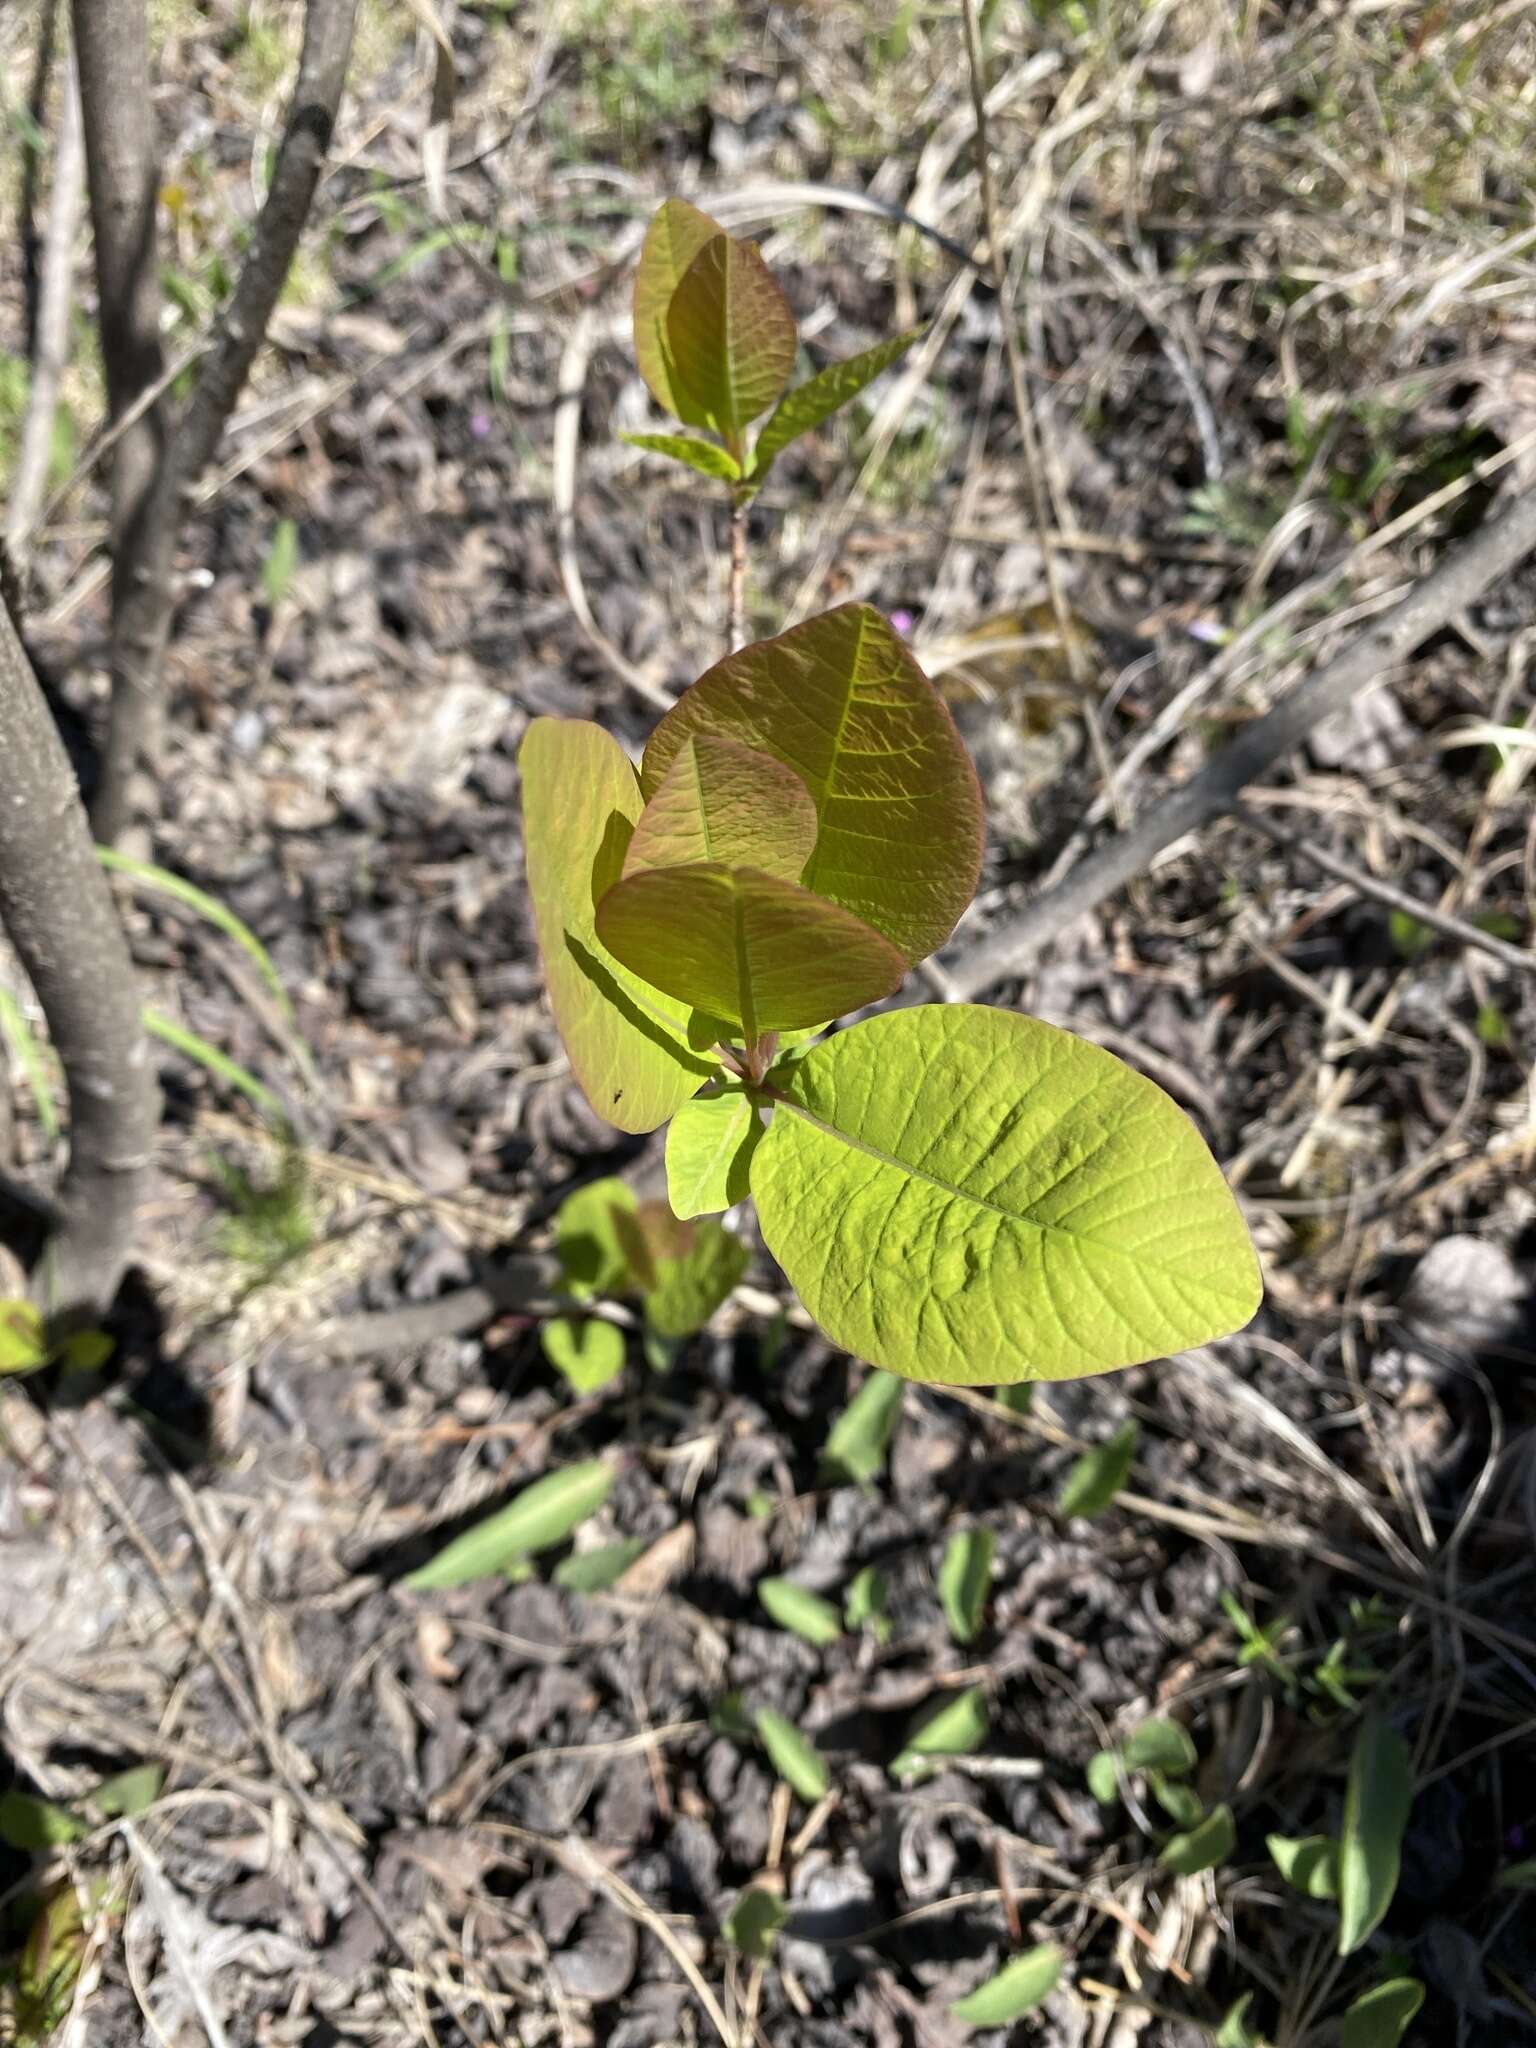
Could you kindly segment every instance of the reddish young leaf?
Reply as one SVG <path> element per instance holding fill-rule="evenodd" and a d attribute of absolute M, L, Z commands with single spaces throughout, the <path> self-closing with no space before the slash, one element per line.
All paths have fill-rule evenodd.
<path fill-rule="evenodd" d="M 913 329 L 888 339 L 850 359 L 830 364 L 783 396 L 757 437 L 751 474 L 753 482 L 760 482 L 777 455 L 793 440 L 814 429 L 857 396 L 871 382 L 905 354 L 923 330 Z"/>
<path fill-rule="evenodd" d="M 755 869 L 712 863 L 639 872 L 612 888 L 598 903 L 597 927 L 604 944 L 621 962 L 643 962 L 660 988 L 740 1028 L 749 1041 L 770 1030 L 820 1023 L 892 992 L 905 974 L 905 960 L 887 940 L 851 913 L 797 885 Z"/>
<path fill-rule="evenodd" d="M 870 606 L 850 603 L 729 656 L 707 671 L 660 721 L 645 751 L 641 783 L 648 798 L 654 796 L 688 737 L 717 733 L 774 756 L 799 775 L 817 804 L 818 841 L 801 878 L 805 887 L 852 912 L 915 961 L 943 944 L 975 890 L 983 841 L 981 796 L 972 767 L 948 710 L 889 622 Z"/>
<path fill-rule="evenodd" d="M 625 876 L 647 868 L 665 868 L 712 862 L 754 867 L 789 881 L 798 880 L 816 843 L 816 805 L 801 779 L 780 761 L 716 734 L 699 734 L 684 742 L 639 820 L 623 867 Z"/>
<path fill-rule="evenodd" d="M 675 386 L 666 322 L 673 295 L 700 249 L 722 232 L 714 221 L 687 202 L 676 198 L 666 200 L 652 220 L 641 249 L 634 287 L 633 317 L 636 357 L 644 380 L 659 404 L 689 426 L 704 426 L 710 423 L 706 409 Z"/>
<path fill-rule="evenodd" d="M 784 391 L 795 363 L 796 323 L 782 291 L 753 245 L 718 233 L 697 252 L 673 294 L 666 314 L 665 327 L 673 390 L 703 411 L 704 422 L 728 440 L 738 437 L 745 426 L 775 404 Z"/>
<path fill-rule="evenodd" d="M 532 720 L 520 749 L 527 876 L 551 1007 L 575 1075 L 595 1112 L 627 1132 L 646 1132 L 662 1124 L 719 1067 L 716 1061 L 688 1045 L 689 1009 L 611 957 L 595 931 L 595 899 L 617 882 L 642 801 L 633 768 L 612 736 L 591 722 L 542 717 Z"/>

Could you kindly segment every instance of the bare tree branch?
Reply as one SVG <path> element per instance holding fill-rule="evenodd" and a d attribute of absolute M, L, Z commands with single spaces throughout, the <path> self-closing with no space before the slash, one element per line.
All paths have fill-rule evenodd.
<path fill-rule="evenodd" d="M 1155 857 L 1169 845 L 1232 811 L 1241 791 L 1270 768 L 1316 726 L 1374 684 L 1536 548 L 1536 490 L 1531 489 L 1449 555 L 1393 609 L 1371 623 L 1333 659 L 1293 689 L 1264 716 L 1256 720 L 1189 781 L 1149 809 L 1129 830 L 1107 841 L 1018 916 L 947 965 L 958 999 L 969 1000 L 1026 968 L 1040 949 L 1114 892 L 1150 870 Z"/>
<path fill-rule="evenodd" d="M 333 131 L 352 43 L 358 0 L 309 0 L 298 72 L 270 185 L 239 280 L 182 414 L 169 429 L 165 450 L 143 506 L 137 545 L 114 564 L 111 733 L 93 822 L 100 840 L 112 842 L 129 819 L 132 777 L 158 746 L 166 650 L 175 604 L 174 557 L 188 498 L 214 451 L 262 342 L 305 224 Z M 87 80 L 86 42 L 115 46 L 130 15 L 142 26 L 142 0 L 75 0 L 83 89 Z M 102 211 L 95 198 L 96 156 L 90 152 L 100 278 Z M 91 91 L 84 90 L 89 139 L 94 119 Z M 147 416 L 165 425 L 163 405 Z"/>
<path fill-rule="evenodd" d="M 145 0 L 74 0 L 75 48 L 84 121 L 98 298 L 98 319 L 111 418 L 116 422 L 161 375 L 159 324 L 161 301 L 156 225 L 159 178 L 150 77 Z M 142 522 L 148 495 L 161 467 L 163 428 L 157 411 L 144 410 L 116 444 L 111 482 L 115 608 L 132 584 L 142 548 Z"/>
<path fill-rule="evenodd" d="M 1327 849 L 1317 845 L 1240 802 L 1233 803 L 1232 813 L 1244 826 L 1369 899 L 1410 916 L 1419 923 L 1485 955 L 1514 971 L 1536 973 L 1536 954 L 1527 952 L 1361 869 Z"/>
<path fill-rule="evenodd" d="M 0 918 L 36 993 L 66 1078 L 70 1107 L 70 1157 L 59 1196 L 62 1225 L 48 1246 L 33 1283 L 40 1304 L 67 1325 L 96 1321 L 110 1304 L 130 1254 L 135 1212 L 152 1151 L 158 1106 L 131 958 L 105 875 L 96 858 L 74 775 L 8 607 L 0 603 L 0 758 L 5 764 L 5 799 L 0 804 Z"/>
<path fill-rule="evenodd" d="M 48 479 L 60 386 L 68 358 L 75 250 L 83 194 L 84 156 L 80 98 L 73 60 L 66 49 L 61 90 L 59 124 L 42 257 L 36 327 L 27 404 L 6 518 L 6 541 L 17 564 L 24 560 L 28 536 L 36 521 Z"/>

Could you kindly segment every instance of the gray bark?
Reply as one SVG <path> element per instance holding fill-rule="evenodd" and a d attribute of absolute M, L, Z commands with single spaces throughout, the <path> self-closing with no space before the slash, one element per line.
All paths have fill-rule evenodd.
<path fill-rule="evenodd" d="M 175 556 L 188 499 L 212 456 L 262 341 L 305 224 L 333 130 L 351 48 L 358 0 L 309 0 L 299 68 L 270 186 L 233 297 L 220 321 L 183 412 L 170 422 L 165 398 L 151 409 L 144 424 L 164 441 L 145 490 L 132 503 L 115 537 L 112 651 L 112 719 L 104 771 L 92 819 L 98 839 L 116 840 L 130 816 L 133 778 L 158 750 L 166 652 L 175 604 Z M 141 0 L 74 0 L 88 141 L 95 127 L 93 92 L 119 90 L 111 81 L 146 71 Z M 88 149 L 104 339 L 110 379 L 113 353 L 106 333 L 110 292 L 138 289 L 139 279 L 102 271 L 103 231 L 111 242 L 131 233 L 123 193 L 128 149 L 107 156 L 99 146 Z M 97 200 L 98 160 L 105 194 Z M 115 192 L 124 211 L 112 211 Z"/>
<path fill-rule="evenodd" d="M 153 1147 L 159 1100 L 141 1020 L 137 978 L 105 874 L 97 861 L 73 771 L 7 606 L 0 604 L 0 753 L 5 779 L 0 794 L 0 918 L 44 1011 L 69 1095 L 69 1161 L 57 1198 L 61 1221 L 33 1277 L 34 1296 L 65 1328 L 96 1322 L 110 1305 L 131 1252 L 135 1214 Z"/>

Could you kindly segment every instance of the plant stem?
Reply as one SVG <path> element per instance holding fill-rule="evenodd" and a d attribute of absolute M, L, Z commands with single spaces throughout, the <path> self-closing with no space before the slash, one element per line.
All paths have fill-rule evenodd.
<path fill-rule="evenodd" d="M 747 509 L 744 503 L 733 503 L 730 527 L 730 575 L 728 652 L 734 652 L 745 644 L 745 601 L 747 558 Z"/>
<path fill-rule="evenodd" d="M 987 267 L 997 298 L 1013 403 L 1019 429 L 1027 491 L 1050 602 L 1073 687 L 1081 690 L 1087 681 L 1083 651 L 1072 622 L 1061 581 L 1052 535 L 1055 526 L 1047 500 L 1040 448 L 1013 307 L 1008 298 L 1008 284 L 1000 234 L 986 108 L 985 78 L 976 0 L 963 0 L 963 15 L 975 124 L 975 135 L 987 247 Z"/>

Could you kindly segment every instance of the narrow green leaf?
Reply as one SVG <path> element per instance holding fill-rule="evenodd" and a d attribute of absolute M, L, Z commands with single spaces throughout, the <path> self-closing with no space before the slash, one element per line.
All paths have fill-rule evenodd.
<path fill-rule="evenodd" d="M 573 1553 L 556 1565 L 551 1575 L 553 1583 L 568 1591 L 579 1593 L 597 1593 L 611 1588 L 649 1547 L 645 1538 L 623 1540 Z"/>
<path fill-rule="evenodd" d="M 1093 1518 L 1109 1509 L 1128 1477 L 1139 1441 L 1140 1426 L 1134 1417 L 1126 1419 L 1106 1442 L 1080 1455 L 1069 1470 L 1058 1495 L 1058 1511 L 1065 1517 Z"/>
<path fill-rule="evenodd" d="M 1320 1835 L 1291 1839 L 1272 1833 L 1266 1839 L 1268 1850 L 1282 1878 L 1297 1891 L 1314 1900 L 1332 1900 L 1338 1898 L 1339 1846 L 1332 1838 Z"/>
<path fill-rule="evenodd" d="M 0 1795 L 0 1839 L 13 1848 L 28 1853 L 37 1853 L 78 1840 L 86 1831 L 82 1823 L 61 1806 L 13 1788 Z"/>
<path fill-rule="evenodd" d="M 266 1114 L 278 1121 L 284 1121 L 286 1113 L 279 1098 L 246 1069 L 200 1035 L 147 1005 L 141 1013 L 144 1026 L 148 1033 L 203 1067 L 243 1093 Z"/>
<path fill-rule="evenodd" d="M 741 479 L 741 469 L 734 457 L 725 449 L 715 444 L 684 436 L 664 433 L 622 433 L 617 438 L 628 445 L 675 460 L 708 477 L 733 481 Z"/>
<path fill-rule="evenodd" d="M 1353 2002 L 1343 2015 L 1341 2048 L 1397 2048 L 1423 2004 L 1425 1993 L 1423 1985 L 1415 1980 L 1400 1977 L 1377 1985 Z"/>
<path fill-rule="evenodd" d="M 945 1616 L 952 1636 L 959 1644 L 971 1644 L 978 1634 L 989 1595 L 995 1544 L 990 1529 L 958 1530 L 948 1541 L 940 1569 L 939 1588 Z"/>
<path fill-rule="evenodd" d="M 722 1928 L 725 1937 L 742 1954 L 752 1961 L 765 1962 L 770 1957 L 776 1937 L 788 1916 L 788 1908 L 781 1892 L 764 1884 L 757 1884 L 747 1888 L 740 1893 Z"/>
<path fill-rule="evenodd" d="M 875 378 L 902 357 L 923 332 L 920 327 L 888 339 L 844 361 L 832 363 L 783 396 L 757 437 L 751 474 L 754 482 L 760 482 L 774 459 L 793 440 L 815 428 L 861 393 Z"/>
<path fill-rule="evenodd" d="M 1217 1867 L 1232 1856 L 1236 1842 L 1235 1822 L 1229 1806 L 1222 1804 L 1215 1807 L 1197 1827 L 1169 1838 L 1159 1857 L 1159 1862 L 1177 1875 L 1194 1875 Z"/>
<path fill-rule="evenodd" d="M 496 1573 L 512 1561 L 559 1544 L 604 1504 L 613 1483 L 613 1467 L 595 1459 L 566 1467 L 531 1484 L 500 1510 L 456 1539 L 402 1582 L 409 1588 L 420 1590 L 455 1587 Z"/>
<path fill-rule="evenodd" d="M 669 1125 L 665 1148 L 668 1198 L 675 1215 L 685 1219 L 725 1210 L 748 1197 L 750 1156 L 765 1131 L 761 1116 L 747 1095 L 738 1088 L 697 1095 L 679 1109 Z"/>
<path fill-rule="evenodd" d="M 645 750 L 641 781 L 648 797 L 654 794 L 687 737 L 699 733 L 718 733 L 778 759 L 796 772 L 815 800 L 819 829 L 815 848 L 801 878 L 805 887 L 852 912 L 891 941 L 909 962 L 941 946 L 975 891 L 983 840 L 981 799 L 974 772 L 946 705 L 888 621 L 869 605 L 849 603 L 728 656 L 701 676 L 657 725 Z"/>
<path fill-rule="evenodd" d="M 978 1686 L 959 1693 L 918 1716 L 908 1732 L 904 1746 L 890 1766 L 891 1774 L 901 1780 L 921 1774 L 934 1758 L 974 1753 L 985 1742 L 991 1725 L 985 1692 Z"/>
<path fill-rule="evenodd" d="M 663 1338 L 680 1339 L 700 1330 L 739 1282 L 750 1259 L 746 1245 L 712 1217 L 687 1226 L 691 1234 L 689 1245 L 679 1256 L 659 1259 L 656 1268 L 656 1283 L 644 1296 L 644 1312 L 651 1329 Z"/>
<path fill-rule="evenodd" d="M 825 1473 L 853 1484 L 872 1484 L 884 1470 L 889 1447 L 901 1415 L 905 1394 L 904 1382 L 896 1376 L 875 1368 L 867 1375 L 851 1401 L 834 1422 L 820 1456 Z"/>
<path fill-rule="evenodd" d="M 1027 1381 L 995 1388 L 993 1397 L 1001 1406 L 1015 1414 L 1026 1415 L 1032 1411 L 1034 1399 L 1034 1383 Z"/>
<path fill-rule="evenodd" d="M 105 846 L 95 848 L 97 861 L 110 872 L 121 873 L 138 887 L 169 897 L 229 937 L 247 954 L 273 996 L 286 1023 L 293 1026 L 293 1011 L 282 980 L 269 953 L 249 927 L 214 896 L 177 874 Z"/>
<path fill-rule="evenodd" d="M 787 882 L 756 868 L 712 863 L 638 871 L 605 892 L 597 907 L 596 930 L 608 952 L 636 972 L 641 961 L 657 986 L 683 1002 L 740 1027 L 749 1042 L 768 1031 L 821 1023 L 893 992 L 904 976 L 907 964 L 894 946 L 855 914 L 795 883 Z"/>
<path fill-rule="evenodd" d="M 1011 1959 L 995 1976 L 949 2008 L 952 2016 L 971 2026 L 998 2028 L 1007 2026 L 1037 2008 L 1058 1984 L 1066 1954 L 1058 1944 L 1047 1942 Z"/>
<path fill-rule="evenodd" d="M 888 1613 L 889 1587 L 885 1573 L 877 1566 L 869 1565 L 860 1569 L 848 1587 L 844 1604 L 844 1622 L 850 1633 L 867 1628 L 879 1643 L 888 1640 L 891 1626 Z"/>
<path fill-rule="evenodd" d="M 682 867 L 713 862 L 755 868 L 786 882 L 797 882 L 815 846 L 818 828 L 815 802 L 801 777 L 773 756 L 716 733 L 691 734 L 677 752 L 638 821 L 623 865 L 625 877 L 644 869 Z"/>
<path fill-rule="evenodd" d="M 61 1130 L 52 1074 L 42 1045 L 32 1030 L 17 1000 L 8 989 L 0 987 L 0 1033 L 22 1066 L 34 1103 L 40 1128 L 51 1144 L 58 1140 Z"/>
<path fill-rule="evenodd" d="M 275 522 L 262 571 L 263 590 L 269 606 L 275 611 L 287 594 L 297 567 L 299 555 L 297 522 L 285 516 Z"/>
<path fill-rule="evenodd" d="M 1168 1777 L 1162 1772 L 1154 1769 L 1146 1772 L 1146 1781 L 1153 1798 L 1177 1828 L 1188 1831 L 1197 1828 L 1205 1814 L 1204 1803 L 1193 1787 Z"/>
<path fill-rule="evenodd" d="M 823 1597 L 785 1578 L 768 1577 L 760 1580 L 756 1588 L 759 1601 L 774 1622 L 816 1647 L 825 1647 L 842 1638 L 843 1628 L 838 1609 Z"/>
<path fill-rule="evenodd" d="M 628 1251 L 620 1235 L 619 1218 L 634 1215 L 638 1205 L 632 1187 L 616 1176 L 606 1176 L 575 1190 L 562 1201 L 554 1220 L 555 1247 L 567 1291 L 578 1298 L 626 1290 L 633 1282 Z"/>
<path fill-rule="evenodd" d="M 787 1718 L 769 1709 L 759 1709 L 755 1718 L 757 1734 L 778 1774 L 803 1801 L 813 1803 L 826 1795 L 830 1785 L 830 1776 L 825 1759 Z"/>
<path fill-rule="evenodd" d="M 793 370 L 796 351 L 796 323 L 785 296 L 754 245 L 721 233 L 707 241 L 694 257 L 672 295 L 664 320 L 673 391 L 703 413 L 703 422 L 727 440 L 739 437 L 744 428 L 778 401 Z"/>
<path fill-rule="evenodd" d="M 811 1314 L 839 1348 L 917 1380 L 989 1385 L 1003 1377 L 1062 1380 L 1174 1353 L 1240 1327 L 1258 1307 L 1259 1267 L 1240 1212 L 1193 1124 L 1161 1090 L 1102 1049 L 1018 1013 L 956 1004 L 885 1012 L 819 1044 L 775 1081 L 775 1116 L 752 1161 L 751 1178 L 763 1235 Z M 1106 1486 L 1120 1451 L 1099 1465 Z"/>
<path fill-rule="evenodd" d="M 1401 1843 L 1413 1797 L 1412 1763 L 1406 1742 L 1375 1713 L 1364 1716 L 1351 1753 L 1339 1849 L 1339 1955 L 1352 1955 L 1368 1940 L 1388 1910 L 1398 1882 Z"/>
<path fill-rule="evenodd" d="M 634 344 L 641 375 L 659 404 L 686 424 L 702 427 L 709 423 L 707 410 L 676 386 L 666 324 L 668 311 L 677 288 L 700 249 L 722 232 L 717 223 L 687 202 L 676 198 L 665 200 L 649 226 L 638 260 L 633 301 Z"/>
<path fill-rule="evenodd" d="M 1495 1888 L 1517 1890 L 1536 1890 L 1536 1858 L 1528 1858 L 1507 1866 L 1495 1879 Z"/>
<path fill-rule="evenodd" d="M 1105 1750 L 1095 1754 L 1090 1760 L 1086 1770 L 1086 1781 L 1091 1794 L 1099 1804 L 1108 1806 L 1117 1803 L 1120 1797 L 1122 1764 L 1117 1750 Z"/>
<path fill-rule="evenodd" d="M 106 1818 L 132 1818 L 148 1810 L 158 1798 L 164 1778 L 163 1767 L 155 1763 L 145 1763 L 128 1768 L 102 1781 L 90 1795 L 89 1804 Z"/>
<path fill-rule="evenodd" d="M 1140 1723 L 1129 1735 L 1122 1747 L 1125 1768 L 1129 1771 L 1154 1769 L 1174 1777 L 1184 1776 L 1194 1769 L 1198 1759 L 1195 1744 L 1182 1724 L 1164 1718 L 1151 1718 Z"/>
<path fill-rule="evenodd" d="M 551 1008 L 576 1077 L 595 1112 L 628 1133 L 647 1132 L 662 1123 L 718 1069 L 718 1062 L 689 1045 L 689 1010 L 614 959 L 596 934 L 595 903 L 620 877 L 631 834 L 643 806 L 633 769 L 615 740 L 598 725 L 539 716 L 530 723 L 519 751 L 528 883 Z"/>
<path fill-rule="evenodd" d="M 540 1325 L 540 1341 L 545 1357 L 579 1395 L 598 1391 L 622 1373 L 627 1355 L 623 1333 L 615 1324 L 596 1317 L 572 1318 L 549 1318 Z"/>
<path fill-rule="evenodd" d="M 1214 2036 L 1212 2048 L 1264 2048 L 1261 2038 L 1247 2023 L 1247 2014 L 1254 1997 L 1252 1991 L 1243 1994 L 1229 2009 Z"/>
<path fill-rule="evenodd" d="M 31 1303 L 23 1299 L 0 1300 L 0 1377 L 25 1374 L 38 1370 L 47 1363 L 50 1356 L 41 1312 Z"/>

